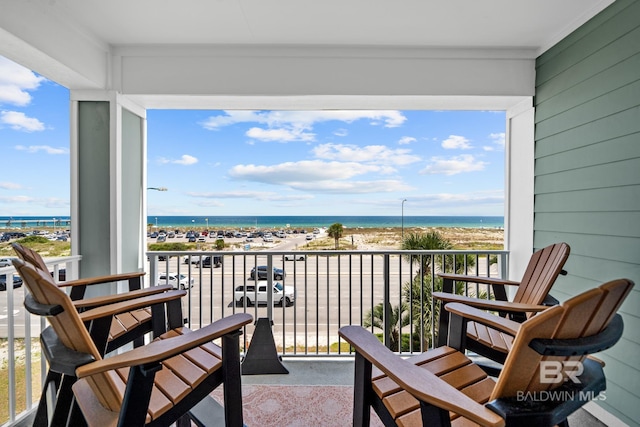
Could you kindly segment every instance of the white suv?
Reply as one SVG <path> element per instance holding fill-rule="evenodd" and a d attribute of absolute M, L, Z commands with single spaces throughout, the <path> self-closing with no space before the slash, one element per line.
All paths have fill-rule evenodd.
<path fill-rule="evenodd" d="M 234 295 L 234 300 L 237 304 L 249 306 L 255 304 L 256 300 L 258 304 L 266 304 L 268 295 L 267 293 L 268 285 L 267 280 L 263 281 L 259 281 L 255 284 L 240 285 L 236 287 Z M 284 286 L 279 282 L 273 282 L 273 302 L 276 304 L 289 306 L 293 304 L 295 300 L 295 291 L 293 287 L 289 286 Z"/>
<path fill-rule="evenodd" d="M 13 259 L 17 259 L 13 257 L 9 257 L 7 258 L 0 258 L 0 267 L 4 267 L 13 266 L 12 261 Z"/>
<path fill-rule="evenodd" d="M 185 289 L 193 287 L 194 282 L 194 278 L 189 278 L 182 274 L 170 273 L 168 274 L 164 273 L 160 273 L 157 285 L 164 285 L 169 284 L 175 289 Z"/>

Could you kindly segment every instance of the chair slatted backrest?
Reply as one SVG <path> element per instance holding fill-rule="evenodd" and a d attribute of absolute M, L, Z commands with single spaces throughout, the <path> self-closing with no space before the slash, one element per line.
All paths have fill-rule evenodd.
<path fill-rule="evenodd" d="M 591 336 L 605 329 L 632 288 L 634 284 L 626 278 L 612 281 L 572 298 L 537 315 L 523 323 L 519 330 L 511 350 L 507 357 L 502 372 L 494 389 L 491 399 L 516 396 L 519 391 L 533 392 L 546 391 L 560 386 L 561 382 L 541 381 L 540 368 L 542 362 L 550 361 L 561 362 L 579 362 L 585 359 L 585 355 L 565 356 L 543 356 L 528 346 L 531 340 L 538 338 L 547 339 L 572 339 Z"/>
<path fill-rule="evenodd" d="M 563 242 L 554 244 L 546 247 L 534 253 L 530 260 L 517 292 L 512 302 L 532 304 L 541 304 L 548 294 L 555 281 L 562 271 L 564 265 L 569 256 L 570 250 L 569 245 Z"/>
<path fill-rule="evenodd" d="M 40 254 L 33 250 L 17 243 L 11 243 L 14 250 L 22 260 L 26 262 L 31 264 L 37 268 L 43 271 L 49 271 L 47 266 Z"/>
<path fill-rule="evenodd" d="M 63 345 L 72 350 L 92 355 L 95 360 L 102 360 L 100 354 L 69 296 L 54 283 L 53 279 L 46 271 L 42 271 L 21 260 L 13 260 L 14 265 L 23 279 L 24 283 L 37 303 L 48 305 L 59 305 L 64 311 L 54 316 L 49 316 L 47 319 Z M 93 375 L 90 379 L 93 389 L 100 391 L 99 398 L 104 406 L 115 411 L 119 410 L 123 392 L 122 382 L 115 372 L 111 371 L 104 374 Z"/>

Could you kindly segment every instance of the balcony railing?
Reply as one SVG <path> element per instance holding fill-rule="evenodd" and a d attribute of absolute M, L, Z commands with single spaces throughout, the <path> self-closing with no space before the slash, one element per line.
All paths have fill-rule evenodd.
<path fill-rule="evenodd" d="M 387 346 L 401 352 L 423 351 L 435 342 L 437 305 L 431 298 L 431 293 L 441 286 L 437 272 L 454 272 L 493 277 L 507 277 L 507 253 L 503 251 L 399 251 L 211 252 L 148 252 L 150 284 L 169 284 L 189 290 L 184 302 L 184 311 L 191 327 L 196 328 L 236 312 L 249 312 L 256 318 L 266 318 L 271 321 L 274 339 L 278 352 L 284 356 L 333 355 L 348 353 L 348 347 L 339 341 L 337 331 L 342 325 L 356 324 L 365 326 L 381 336 Z M 491 298 L 490 288 L 475 285 L 461 290 L 465 294 Z M 259 266 L 266 267 L 256 282 L 251 271 Z M 262 292 L 277 284 L 283 285 L 284 296 L 281 291 Z M 247 345 L 254 333 L 251 327 L 244 332 Z M 292 295 L 290 304 L 279 304 L 288 294 Z"/>
<path fill-rule="evenodd" d="M 339 340 L 337 332 L 341 326 L 349 324 L 363 325 L 379 335 L 390 348 L 403 353 L 424 351 L 435 342 L 436 305 L 429 295 L 440 286 L 437 272 L 465 272 L 476 275 L 507 278 L 508 253 L 504 251 L 386 251 L 204 252 L 148 252 L 148 275 L 144 286 L 168 282 L 189 292 L 182 302 L 186 320 L 193 329 L 237 312 L 250 312 L 255 319 L 266 318 L 272 322 L 273 337 L 278 353 L 287 357 L 306 356 L 349 355 L 349 347 Z M 44 320 L 28 315 L 23 306 L 25 288 L 8 286 L 6 291 L 0 293 L 0 326 L 2 381 L 8 382 L 7 395 L 0 395 L 0 424 L 17 425 L 37 403 L 46 371 L 45 360 L 40 357 L 39 334 L 46 325 Z M 80 256 L 46 260 L 53 275 L 57 280 L 63 272 L 68 280 L 77 277 Z M 283 295 L 280 291 L 264 293 L 265 303 L 255 304 L 261 286 L 271 290 L 276 283 L 283 285 L 284 296 L 292 294 L 290 304 L 279 304 Z M 266 272 L 277 268 L 284 271 L 283 279 L 266 273 L 266 278 L 251 279 L 251 269 L 266 265 Z M 474 286 L 461 290 L 466 294 L 491 298 L 490 289 Z M 245 329 L 244 351 L 250 345 L 255 325 Z M 11 283 L 16 270 L 6 266 L 0 272 L 7 275 L 7 283 Z M 210 256 L 212 268 L 201 261 Z"/>

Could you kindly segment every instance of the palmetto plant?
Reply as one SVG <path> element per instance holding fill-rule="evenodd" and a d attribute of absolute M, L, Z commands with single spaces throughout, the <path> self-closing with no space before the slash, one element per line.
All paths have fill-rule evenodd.
<path fill-rule="evenodd" d="M 445 272 L 465 273 L 471 267 L 475 266 L 476 261 L 474 256 L 462 254 L 449 254 L 439 255 L 424 253 L 412 253 L 403 256 L 409 262 L 414 273 L 411 280 L 403 285 L 403 301 L 400 307 L 396 306 L 392 311 L 392 335 L 391 339 L 393 347 L 400 344 L 396 341 L 397 331 L 397 325 L 407 326 L 412 325 L 414 335 L 424 338 L 429 346 L 432 333 L 431 319 L 438 319 L 440 303 L 433 304 L 432 292 L 442 291 L 442 280 L 434 273 Z M 410 233 L 405 236 L 402 242 L 401 249 L 411 251 L 438 251 L 453 250 L 453 244 L 436 231 L 430 231 L 426 233 Z M 365 315 L 365 326 L 373 326 L 385 330 L 383 305 L 381 302 Z M 455 293 L 464 293 L 465 282 L 455 282 Z M 436 332 L 438 325 L 433 325 Z"/>
<path fill-rule="evenodd" d="M 401 345 L 400 328 L 410 325 L 411 321 L 409 314 L 408 305 L 403 301 L 400 306 L 390 307 L 390 317 L 389 322 L 392 326 L 390 332 L 390 349 L 393 351 L 398 351 Z M 363 326 L 368 327 L 374 327 L 385 331 L 384 312 L 384 308 L 383 303 L 379 303 L 370 311 L 366 314 L 363 322 Z"/>

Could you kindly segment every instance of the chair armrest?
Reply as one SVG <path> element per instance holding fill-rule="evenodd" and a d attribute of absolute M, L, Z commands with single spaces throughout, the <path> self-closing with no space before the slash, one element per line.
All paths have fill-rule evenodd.
<path fill-rule="evenodd" d="M 505 333 L 515 336 L 521 325 L 520 323 L 498 316 L 496 316 L 485 311 L 459 303 L 446 304 L 445 309 L 449 312 L 455 314 L 469 321 L 474 321 L 493 328 Z"/>
<path fill-rule="evenodd" d="M 454 412 L 470 420 L 485 426 L 504 426 L 504 420 L 496 414 L 470 398 L 430 372 L 425 369 L 418 367 L 394 354 L 379 341 L 373 334 L 358 326 L 346 326 L 339 329 L 339 335 L 352 345 L 358 353 L 396 382 L 401 387 L 419 400 L 423 401 L 443 409 Z"/>
<path fill-rule="evenodd" d="M 451 279 L 451 280 L 485 284 L 496 285 L 504 285 L 519 286 L 521 282 L 512 281 L 504 279 L 481 276 L 472 276 L 461 274 L 454 274 L 438 273 L 438 276 L 444 279 Z"/>
<path fill-rule="evenodd" d="M 128 273 L 124 273 L 111 275 L 99 276 L 87 278 L 79 279 L 57 283 L 58 287 L 65 287 L 86 286 L 105 283 L 123 281 L 132 279 L 144 276 L 147 273 L 143 272 L 132 272 Z"/>
<path fill-rule="evenodd" d="M 119 294 L 102 296 L 83 299 L 73 301 L 74 306 L 77 308 L 92 308 L 114 303 L 120 302 L 169 291 L 174 288 L 170 285 L 159 285 Z"/>
<path fill-rule="evenodd" d="M 148 307 L 152 305 L 165 303 L 182 297 L 186 295 L 186 291 L 182 290 L 175 290 L 157 294 L 151 295 L 127 301 L 125 301 L 98 307 L 79 313 L 80 318 L 84 322 L 111 316 L 122 313 L 127 312 L 141 308 Z"/>
<path fill-rule="evenodd" d="M 219 320 L 198 330 L 178 336 L 154 341 L 142 347 L 139 347 L 127 352 L 81 366 L 76 371 L 77 377 L 80 378 L 115 369 L 160 362 L 225 335 L 236 331 L 253 321 L 253 317 L 246 313 L 238 313 Z"/>
<path fill-rule="evenodd" d="M 477 308 L 494 311 L 499 311 L 513 313 L 540 312 L 549 308 L 549 306 L 519 303 L 505 301 L 501 301 L 481 299 L 459 295 L 451 294 L 444 292 L 434 292 L 432 297 L 447 303 L 463 303 Z"/>

